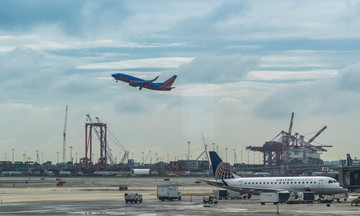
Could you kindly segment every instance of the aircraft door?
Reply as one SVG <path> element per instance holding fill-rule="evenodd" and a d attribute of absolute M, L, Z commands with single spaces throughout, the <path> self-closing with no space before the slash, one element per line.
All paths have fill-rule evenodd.
<path fill-rule="evenodd" d="M 242 181 L 238 181 L 238 186 L 242 186 L 243 185 Z"/>
<path fill-rule="evenodd" d="M 324 180 L 319 180 L 319 188 L 323 188 L 323 186 Z"/>

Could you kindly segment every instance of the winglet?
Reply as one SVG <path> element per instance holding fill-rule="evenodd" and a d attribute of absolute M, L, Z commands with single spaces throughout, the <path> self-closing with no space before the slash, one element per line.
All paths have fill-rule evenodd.
<path fill-rule="evenodd" d="M 152 82 L 153 82 L 157 80 L 159 76 L 158 76 L 152 80 L 149 81 Z"/>

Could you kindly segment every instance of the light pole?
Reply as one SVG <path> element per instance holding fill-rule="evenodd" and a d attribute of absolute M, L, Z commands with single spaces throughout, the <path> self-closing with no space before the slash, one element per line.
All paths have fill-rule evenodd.
<path fill-rule="evenodd" d="M 12 149 L 12 161 L 14 164 L 14 149 Z"/>
<path fill-rule="evenodd" d="M 213 147 L 213 152 L 214 150 L 215 143 L 212 143 Z"/>
<path fill-rule="evenodd" d="M 59 152 L 57 152 L 57 163 L 59 163 Z"/>

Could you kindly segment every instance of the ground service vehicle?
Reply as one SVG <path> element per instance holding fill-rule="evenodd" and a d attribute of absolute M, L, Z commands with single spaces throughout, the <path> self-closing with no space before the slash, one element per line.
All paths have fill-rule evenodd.
<path fill-rule="evenodd" d="M 260 201 L 262 205 L 265 205 L 265 203 L 271 203 L 275 204 L 275 205 L 279 203 L 279 194 L 277 193 L 261 193 L 260 196 Z"/>
<path fill-rule="evenodd" d="M 143 199 L 142 200 L 142 195 L 137 193 L 138 192 L 129 192 L 131 193 L 126 193 L 124 194 L 126 203 L 130 202 L 131 203 L 142 203 Z"/>
<path fill-rule="evenodd" d="M 214 196 L 221 200 L 222 199 L 228 199 L 228 190 L 213 190 L 213 192 Z"/>
<path fill-rule="evenodd" d="M 157 186 L 157 195 L 158 199 L 162 201 L 167 200 L 173 201 L 175 199 L 181 200 L 181 194 L 178 190 L 178 185 L 160 185 L 162 186 Z"/>
<path fill-rule="evenodd" d="M 211 203 L 217 204 L 217 198 L 213 196 L 204 196 L 203 199 L 203 203 L 205 204 L 209 203 L 207 204 L 213 204 Z"/>

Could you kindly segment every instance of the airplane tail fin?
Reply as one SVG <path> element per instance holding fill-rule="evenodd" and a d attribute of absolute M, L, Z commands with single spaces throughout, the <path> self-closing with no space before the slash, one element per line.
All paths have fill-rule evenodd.
<path fill-rule="evenodd" d="M 171 88 L 172 85 L 177 77 L 177 75 L 175 75 L 173 76 L 167 80 L 163 83 L 165 85 L 162 87 L 167 88 Z"/>
<path fill-rule="evenodd" d="M 217 179 L 230 179 L 234 178 L 234 176 L 231 172 L 230 168 L 230 164 L 228 163 L 223 162 L 221 158 L 219 156 L 215 151 L 209 151 L 211 162 L 213 170 L 214 178 Z"/>

